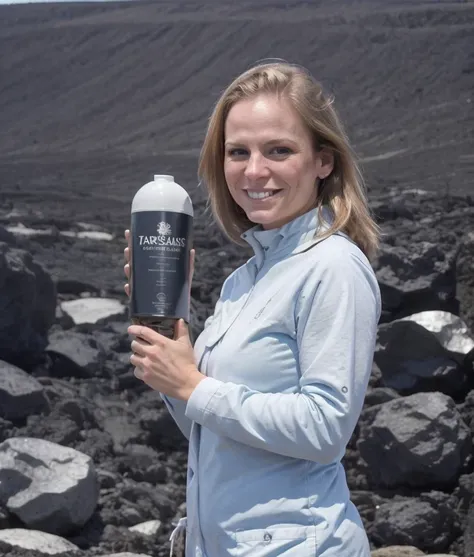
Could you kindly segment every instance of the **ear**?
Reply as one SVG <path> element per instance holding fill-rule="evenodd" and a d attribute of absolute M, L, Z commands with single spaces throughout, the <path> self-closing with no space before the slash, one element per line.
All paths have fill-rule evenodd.
<path fill-rule="evenodd" d="M 334 166 L 334 155 L 331 149 L 324 147 L 317 153 L 319 161 L 318 175 L 317 173 L 318 178 L 323 179 L 327 178 L 333 170 Z"/>

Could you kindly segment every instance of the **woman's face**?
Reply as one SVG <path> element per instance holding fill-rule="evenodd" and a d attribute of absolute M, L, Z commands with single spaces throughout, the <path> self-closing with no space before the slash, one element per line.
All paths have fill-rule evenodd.
<path fill-rule="evenodd" d="M 249 220 L 268 229 L 280 227 L 315 207 L 317 195 L 317 185 L 320 179 L 327 177 L 333 169 L 333 158 L 331 153 L 323 149 L 319 153 L 315 150 L 311 134 L 299 116 L 288 101 L 269 94 L 261 94 L 254 97 L 237 102 L 230 110 L 225 123 L 225 144 L 224 173 L 230 193 L 235 202 L 244 210 Z"/>

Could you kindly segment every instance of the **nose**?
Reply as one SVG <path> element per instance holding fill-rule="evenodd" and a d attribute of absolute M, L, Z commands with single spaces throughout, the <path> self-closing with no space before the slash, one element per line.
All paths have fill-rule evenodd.
<path fill-rule="evenodd" d="M 264 157 L 259 153 L 254 153 L 249 156 L 246 167 L 244 173 L 247 179 L 252 180 L 257 180 L 260 178 L 267 177 L 269 173 L 269 170 Z"/>

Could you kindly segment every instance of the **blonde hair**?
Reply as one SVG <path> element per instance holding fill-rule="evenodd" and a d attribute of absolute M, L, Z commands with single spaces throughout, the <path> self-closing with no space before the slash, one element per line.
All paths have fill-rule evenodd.
<path fill-rule="evenodd" d="M 320 84 L 302 67 L 284 62 L 261 63 L 248 70 L 235 79 L 222 94 L 212 113 L 200 156 L 198 174 L 205 183 L 208 191 L 210 206 L 218 224 L 229 239 L 237 244 L 246 245 L 240 234 L 256 224 L 248 219 L 244 211 L 234 201 L 227 187 L 224 172 L 224 149 L 225 121 L 232 106 L 239 101 L 262 93 L 274 94 L 289 100 L 314 137 L 314 145 L 317 150 L 324 148 L 332 152 L 334 159 L 334 167 L 330 175 L 318 184 L 318 193 L 315 205 L 322 223 L 323 215 L 322 208 L 327 205 L 334 219 L 318 237 L 326 237 L 339 231 L 348 235 L 370 259 L 377 253 L 379 241 L 379 228 L 370 214 L 367 201 L 364 182 L 354 153 L 333 104 L 333 98 L 325 95 Z"/>

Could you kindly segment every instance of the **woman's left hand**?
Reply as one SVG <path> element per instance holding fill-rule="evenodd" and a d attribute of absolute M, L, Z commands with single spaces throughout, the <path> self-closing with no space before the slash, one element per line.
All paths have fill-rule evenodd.
<path fill-rule="evenodd" d="M 135 367 L 135 376 L 143 381 L 152 388 L 168 396 L 182 400 L 187 401 L 197 384 L 206 377 L 199 372 L 195 362 L 194 351 L 189 336 L 188 328 L 184 320 L 180 319 L 176 322 L 174 339 L 170 339 L 145 326 L 137 325 L 132 325 L 128 328 L 128 332 L 136 337 L 131 344 L 133 353 L 129 360 Z"/>

